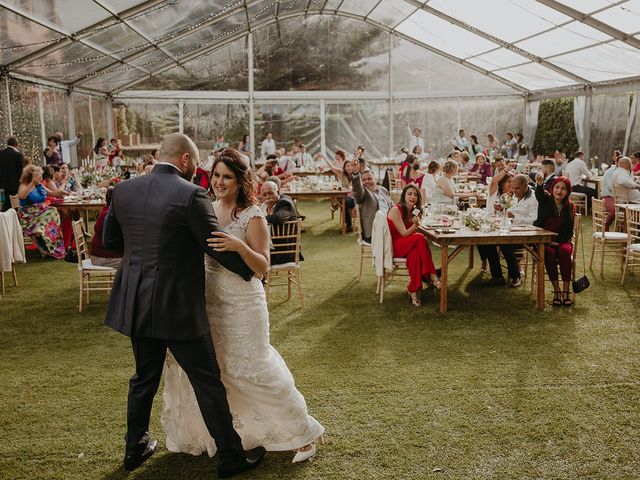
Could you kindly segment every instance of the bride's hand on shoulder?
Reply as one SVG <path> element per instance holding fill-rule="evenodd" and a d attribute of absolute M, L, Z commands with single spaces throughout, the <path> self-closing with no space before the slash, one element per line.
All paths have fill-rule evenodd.
<path fill-rule="evenodd" d="M 212 232 L 213 237 L 207 239 L 208 246 L 217 252 L 231 251 L 234 252 L 239 252 L 247 245 L 240 239 L 232 235 L 228 234 L 224 232 Z"/>

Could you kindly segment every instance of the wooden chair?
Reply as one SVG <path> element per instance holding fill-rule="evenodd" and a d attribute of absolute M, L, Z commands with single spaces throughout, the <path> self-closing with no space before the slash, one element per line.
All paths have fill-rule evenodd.
<path fill-rule="evenodd" d="M 613 189 L 614 203 L 617 204 L 629 204 L 629 188 L 622 186 L 613 186 L 612 189 Z M 615 207 L 616 216 L 615 217 L 616 226 L 616 230 L 620 232 L 624 232 L 626 224 L 625 215 L 626 212 L 624 208 L 619 207 Z"/>
<path fill-rule="evenodd" d="M 620 256 L 622 270 L 624 263 L 624 253 L 628 238 L 628 234 L 621 232 L 609 232 L 605 231 L 605 224 L 607 212 L 604 207 L 604 201 L 593 198 L 592 203 L 593 233 L 593 240 L 590 264 L 590 269 L 592 269 L 593 262 L 597 248 L 600 254 L 600 275 L 603 276 L 604 268 L 604 260 L 606 255 L 611 256 Z"/>
<path fill-rule="evenodd" d="M 574 218 L 574 222 L 571 240 L 572 250 L 572 262 L 571 281 L 574 281 L 576 276 L 576 256 L 578 251 L 580 236 L 581 214 L 576 214 Z M 537 278 L 536 271 L 537 262 L 532 261 L 531 290 L 532 295 L 535 295 L 537 283 L 536 278 Z M 575 304 L 576 298 L 575 293 L 571 290 L 571 299 Z M 547 275 L 547 280 L 549 280 Z"/>
<path fill-rule="evenodd" d="M 304 306 L 303 297 L 301 287 L 300 264 L 301 230 L 301 220 L 289 221 L 279 225 L 270 225 L 271 231 L 271 240 L 277 249 L 271 251 L 271 257 L 286 256 L 293 256 L 294 261 L 285 263 L 272 265 L 267 274 L 265 286 L 265 292 L 268 301 L 271 287 L 276 286 L 287 286 L 288 292 L 288 300 L 291 300 L 291 295 L 292 285 L 295 285 L 302 306 Z M 282 283 L 274 283 L 274 279 L 285 277 L 286 281 Z"/>
<path fill-rule="evenodd" d="M 384 290 L 387 284 L 391 283 L 396 276 L 408 277 L 409 273 L 406 264 L 406 258 L 397 257 L 393 256 L 392 259 L 392 270 L 389 272 L 385 272 L 381 275 L 378 276 L 376 292 L 379 296 L 379 302 L 383 304 L 384 294 Z M 389 229 L 388 225 L 385 221 L 381 228 Z M 391 244 L 391 251 L 393 251 L 393 247 Z"/>
<path fill-rule="evenodd" d="M 625 278 L 628 269 L 631 268 L 632 272 L 635 272 L 635 267 L 640 266 L 640 208 L 626 208 L 626 227 L 628 238 L 625 253 L 625 257 L 621 283 L 623 286 Z"/>
<path fill-rule="evenodd" d="M 372 244 L 364 241 L 362 235 L 362 230 L 359 206 L 356 204 L 355 210 L 356 214 L 356 218 L 351 219 L 355 222 L 355 227 L 358 233 L 357 242 L 359 246 L 359 266 L 358 281 L 360 281 L 362 275 L 363 267 L 365 260 L 367 260 L 371 263 L 373 259 Z"/>
<path fill-rule="evenodd" d="M 86 304 L 90 304 L 90 292 L 95 291 L 101 291 L 110 293 L 116 271 L 114 268 L 101 266 L 93 265 L 90 258 L 84 228 L 84 223 L 81 218 L 80 220 L 72 222 L 73 231 L 75 240 L 78 259 L 79 283 L 79 301 L 78 308 L 79 312 L 83 312 L 83 301 L 85 293 L 86 295 Z"/>
<path fill-rule="evenodd" d="M 572 192 L 570 195 L 570 199 L 574 204 L 576 206 L 577 212 L 588 216 L 588 205 L 587 201 L 588 197 L 585 193 L 577 192 Z"/>

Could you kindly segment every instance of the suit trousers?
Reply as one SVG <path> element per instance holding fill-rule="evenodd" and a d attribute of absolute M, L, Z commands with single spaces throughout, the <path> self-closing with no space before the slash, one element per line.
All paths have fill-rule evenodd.
<path fill-rule="evenodd" d="M 498 252 L 498 246 L 494 245 L 478 245 L 478 249 L 483 259 L 486 258 L 488 261 L 492 278 L 499 279 L 504 278 Z M 509 278 L 513 280 L 521 278 L 518 262 L 514 251 L 521 247 L 518 245 L 504 244 L 499 246 L 507 264 Z"/>
<path fill-rule="evenodd" d="M 128 450 L 133 449 L 148 430 L 153 400 L 158 389 L 164 365 L 167 348 L 171 351 L 177 362 L 187 375 L 193 388 L 205 423 L 209 432 L 216 442 L 221 461 L 228 461 L 232 462 L 244 457 L 244 451 L 240 437 L 234 429 L 227 399 L 226 390 L 221 380 L 219 367 L 216 358 L 211 336 L 207 335 L 193 340 L 176 341 L 147 338 L 132 338 L 131 342 L 136 364 L 136 372 L 130 380 L 128 402 L 126 446 Z"/>

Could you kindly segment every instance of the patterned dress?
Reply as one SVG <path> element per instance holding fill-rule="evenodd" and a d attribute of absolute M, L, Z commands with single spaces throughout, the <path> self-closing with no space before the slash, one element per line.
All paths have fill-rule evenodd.
<path fill-rule="evenodd" d="M 260 280 L 255 277 L 248 282 L 223 267 L 210 257 L 206 255 L 206 302 L 212 337 L 236 430 L 241 436 L 245 450 L 262 445 L 269 451 L 295 450 L 313 442 L 324 432 L 324 428 L 308 414 L 305 399 L 296 388 L 293 376 L 279 353 L 271 346 L 269 338 L 269 316 L 264 289 Z M 204 423 L 192 388 L 186 375 L 169 353 L 164 374 L 164 382 L 162 422 L 167 435 L 166 446 L 171 451 L 198 455 L 206 451 L 212 456 L 216 453 L 216 446 Z M 246 228 L 253 217 L 264 217 L 262 210 L 255 205 L 244 210 L 223 230 L 246 241 Z"/>
<path fill-rule="evenodd" d="M 65 256 L 65 247 L 60 228 L 60 215 L 55 207 L 47 206 L 45 203 L 47 197 L 46 192 L 43 186 L 40 184 L 33 189 L 25 199 L 21 199 L 18 215 L 24 234 L 31 238 L 43 255 L 48 255 L 56 259 L 63 259 Z"/>

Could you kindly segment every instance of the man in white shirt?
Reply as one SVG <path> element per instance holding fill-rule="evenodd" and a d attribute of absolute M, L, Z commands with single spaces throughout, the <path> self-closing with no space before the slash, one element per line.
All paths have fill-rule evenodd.
<path fill-rule="evenodd" d="M 59 131 L 53 134 L 58 138 L 58 150 L 61 156 L 63 162 L 67 164 L 71 164 L 72 158 L 72 148 L 77 146 L 80 142 L 82 136 L 82 132 L 78 132 L 76 138 L 71 140 L 63 140 L 63 133 Z"/>
<path fill-rule="evenodd" d="M 468 151 L 470 146 L 470 144 L 468 140 L 465 136 L 465 131 L 464 129 L 460 129 L 457 137 L 455 137 L 454 142 L 454 146 L 458 148 L 461 151 Z"/>
<path fill-rule="evenodd" d="M 582 184 L 583 180 L 583 175 L 587 180 L 591 175 L 584 160 L 584 152 L 578 151 L 575 156 L 575 158 L 568 163 L 564 171 L 564 176 L 568 177 L 571 183 L 573 192 L 583 193 L 587 195 L 587 203 L 590 208 L 592 198 L 596 196 L 596 191 L 595 189 Z"/>
<path fill-rule="evenodd" d="M 424 140 L 421 136 L 421 129 L 416 127 L 412 131 L 409 123 L 407 121 L 407 129 L 410 135 L 409 146 L 409 152 L 412 152 L 416 146 L 420 146 L 424 152 Z"/>
<path fill-rule="evenodd" d="M 261 144 L 261 157 L 265 160 L 267 155 L 274 154 L 276 150 L 275 142 L 272 136 L 272 132 L 267 132 L 264 139 Z"/>
<path fill-rule="evenodd" d="M 513 195 L 512 206 L 507 212 L 507 216 L 512 219 L 514 225 L 532 225 L 537 217 L 538 203 L 534 193 L 529 187 L 528 183 L 528 179 L 526 175 L 520 174 L 514 177 L 512 181 L 512 191 Z M 505 281 L 500 263 L 500 259 L 496 245 L 482 245 L 477 247 L 487 259 L 489 264 L 492 278 L 487 284 L 491 286 L 504 285 Z M 511 287 L 519 287 L 522 283 L 522 276 L 515 253 L 516 250 L 520 248 L 520 245 L 500 245 L 500 249 L 504 257 L 507 264 Z"/>
<path fill-rule="evenodd" d="M 612 183 L 613 187 L 626 187 L 628 190 L 629 203 L 640 203 L 640 186 L 635 181 L 631 169 L 631 160 L 627 157 L 620 157 L 618 161 L 618 167 L 612 175 Z"/>
<path fill-rule="evenodd" d="M 299 151 L 294 157 L 294 161 L 297 169 L 301 171 L 311 171 L 315 169 L 315 163 L 313 159 L 306 149 L 306 145 L 300 143 L 299 147 Z"/>

